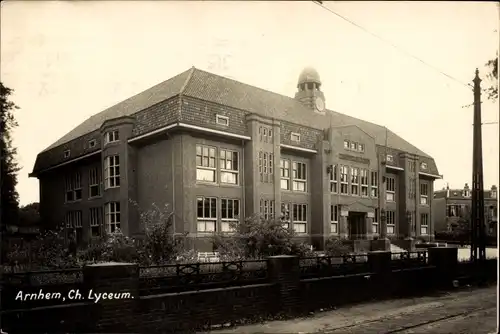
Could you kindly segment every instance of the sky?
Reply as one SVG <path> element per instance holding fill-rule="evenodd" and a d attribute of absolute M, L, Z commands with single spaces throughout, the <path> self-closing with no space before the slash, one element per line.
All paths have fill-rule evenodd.
<path fill-rule="evenodd" d="M 312 2 L 275 2 L 77 1 L 2 1 L 1 6 L 1 46 L 0 71 L 2 83 L 15 91 L 11 98 L 20 108 L 15 115 L 19 124 L 13 134 L 20 166 L 18 190 L 22 205 L 39 200 L 38 180 L 27 176 L 32 170 L 37 154 L 89 117 L 133 95 L 188 69 L 193 66 L 293 98 L 300 70 L 308 66 L 316 68 L 321 77 L 327 108 L 385 126 L 434 158 L 443 179 L 436 182 L 436 190 L 446 185 L 459 188 L 472 181 L 472 110 L 473 94 L 467 84 L 471 82 L 478 67 L 484 88 L 488 86 L 484 64 L 498 52 L 499 36 L 499 6 L 493 2 L 326 2 L 325 6 L 367 30 L 362 30 Z M 499 184 L 499 149 L 498 124 L 485 124 L 483 130 L 484 188 Z M 483 122 L 498 122 L 499 106 L 483 96 Z"/>

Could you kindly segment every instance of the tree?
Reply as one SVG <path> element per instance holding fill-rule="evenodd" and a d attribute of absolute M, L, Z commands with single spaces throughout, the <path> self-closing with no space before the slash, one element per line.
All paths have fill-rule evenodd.
<path fill-rule="evenodd" d="M 35 202 L 36 203 L 31 203 L 20 208 L 19 211 L 19 226 L 33 226 L 38 225 L 40 221 L 39 208 L 39 203 Z"/>
<path fill-rule="evenodd" d="M 17 174 L 19 168 L 15 160 L 16 150 L 12 143 L 12 130 L 18 125 L 13 114 L 14 110 L 20 109 L 9 99 L 14 90 L 4 86 L 0 81 L 0 101 L 1 105 L 0 116 L 0 178 L 1 198 L 0 231 L 4 231 L 7 224 L 15 224 L 18 220 L 18 194 L 16 190 L 17 180 Z"/>
<path fill-rule="evenodd" d="M 498 99 L 498 53 L 496 59 L 489 60 L 486 64 L 490 71 L 487 75 L 488 79 L 489 79 L 493 82 L 492 83 L 490 87 L 486 89 L 488 94 L 488 99 L 495 101 Z"/>

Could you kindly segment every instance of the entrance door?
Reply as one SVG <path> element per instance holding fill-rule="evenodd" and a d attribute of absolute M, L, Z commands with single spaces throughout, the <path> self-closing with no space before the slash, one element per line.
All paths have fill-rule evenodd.
<path fill-rule="evenodd" d="M 360 239 L 365 239 L 366 235 L 365 226 L 365 214 L 360 212 L 349 212 L 348 221 L 348 229 L 349 239 L 353 240 Z"/>

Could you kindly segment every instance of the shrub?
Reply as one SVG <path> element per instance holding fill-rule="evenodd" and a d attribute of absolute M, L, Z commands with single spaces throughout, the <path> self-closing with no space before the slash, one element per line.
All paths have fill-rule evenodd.
<path fill-rule="evenodd" d="M 348 254 L 352 253 L 350 247 L 345 244 L 343 240 L 335 237 L 331 237 L 326 241 L 325 246 L 325 254 L 329 256 L 340 256 Z"/>

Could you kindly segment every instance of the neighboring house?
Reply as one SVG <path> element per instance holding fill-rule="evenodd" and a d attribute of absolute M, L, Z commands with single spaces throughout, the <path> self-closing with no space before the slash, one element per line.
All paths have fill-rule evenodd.
<path fill-rule="evenodd" d="M 198 250 L 213 250 L 208 238 L 215 231 L 229 231 L 229 223 L 259 213 L 266 217 L 282 214 L 290 228 L 320 249 L 328 236 L 371 239 L 386 228 L 381 222 L 381 211 L 386 214 L 388 235 L 401 236 L 433 235 L 432 212 L 433 181 L 440 177 L 434 159 L 384 127 L 326 109 L 319 75 L 314 69 L 306 68 L 300 75 L 294 99 L 197 69 L 193 68 L 180 74 L 91 117 L 38 155 L 32 175 L 40 180 L 40 210 L 42 219 L 55 225 L 65 221 L 67 227 L 77 231 L 81 239 L 120 228 L 125 235 L 141 233 L 137 210 L 131 201 L 135 201 L 145 209 L 153 203 L 162 205 L 167 202 L 175 212 L 175 232 L 188 232 Z"/>
<path fill-rule="evenodd" d="M 471 217 L 472 200 L 471 189 L 466 183 L 463 189 L 449 189 L 449 187 L 434 192 L 434 207 L 433 211 L 435 226 L 435 232 L 452 231 L 458 224 L 459 220 L 470 221 Z M 497 188 L 494 184 L 490 190 L 484 190 L 484 203 L 486 230 L 489 235 L 497 235 Z"/>

